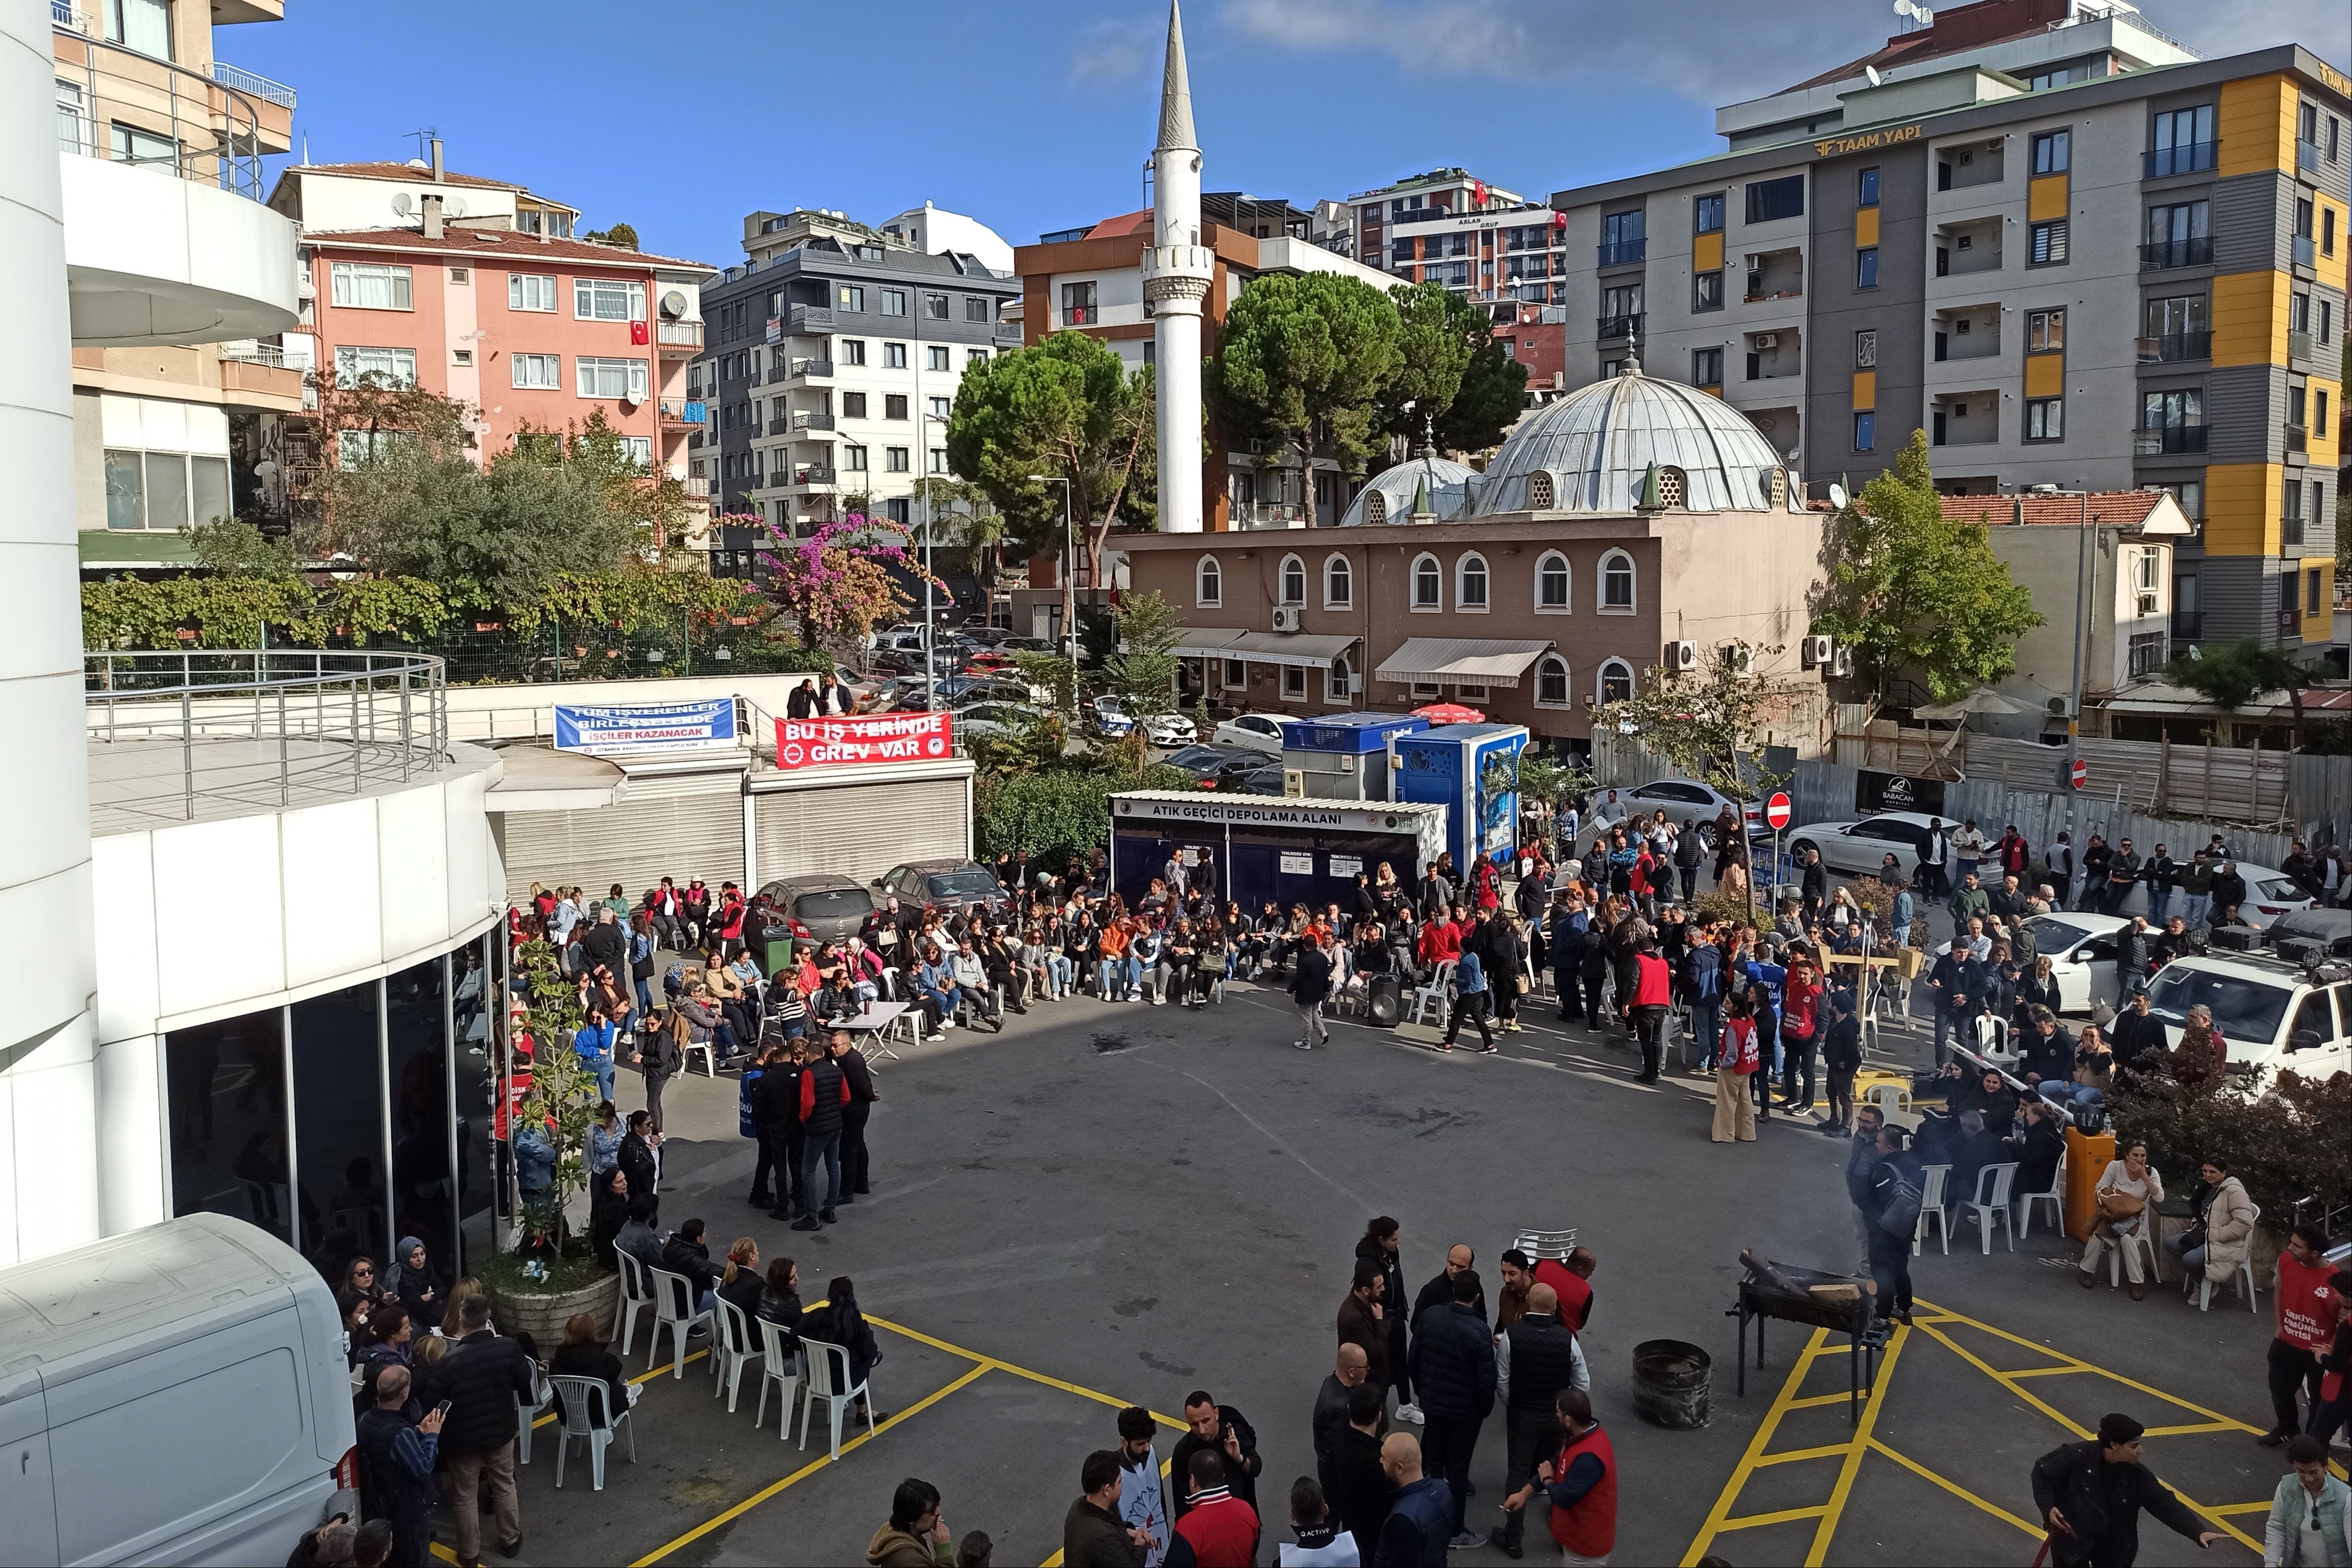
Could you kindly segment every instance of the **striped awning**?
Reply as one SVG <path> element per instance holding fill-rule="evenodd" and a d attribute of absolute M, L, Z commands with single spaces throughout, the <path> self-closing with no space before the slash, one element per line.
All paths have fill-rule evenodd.
<path fill-rule="evenodd" d="M 1383 682 L 1515 686 L 1528 666 L 1554 645 L 1547 641 L 1412 638 L 1379 665 L 1375 676 Z"/>
<path fill-rule="evenodd" d="M 1358 643 L 1359 638 L 1350 635 L 1267 632 L 1212 628 L 1186 630 L 1171 651 L 1178 657 L 1236 659 L 1248 663 L 1326 667 Z"/>

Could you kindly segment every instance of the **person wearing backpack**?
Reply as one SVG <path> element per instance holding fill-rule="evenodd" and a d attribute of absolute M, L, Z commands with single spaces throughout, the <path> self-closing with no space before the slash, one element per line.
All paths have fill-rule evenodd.
<path fill-rule="evenodd" d="M 1761 1061 L 1758 1028 L 1748 996 L 1735 992 L 1725 1004 L 1726 1018 L 1718 1044 L 1708 1058 L 1717 1080 L 1712 1140 L 1717 1143 L 1749 1142 L 1757 1139 L 1755 1108 L 1749 1091 L 1749 1077 L 1758 1071 Z"/>
<path fill-rule="evenodd" d="M 1871 1178 L 1868 1211 L 1872 1225 L 1868 1244 L 1869 1270 L 1877 1285 L 1877 1315 L 1907 1324 L 1911 1323 L 1912 1289 L 1908 1263 L 1923 1201 L 1924 1175 L 1917 1157 L 1907 1151 L 1908 1137 L 1904 1129 L 1888 1123 L 1880 1127 L 1877 1137 L 1878 1160 Z"/>

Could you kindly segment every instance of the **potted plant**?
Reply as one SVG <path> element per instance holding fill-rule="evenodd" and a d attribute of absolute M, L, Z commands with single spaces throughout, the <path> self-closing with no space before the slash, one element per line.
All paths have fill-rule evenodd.
<path fill-rule="evenodd" d="M 617 1275 L 596 1255 L 587 1237 L 572 1228 L 572 1210 L 589 1187 L 588 1140 L 597 1102 L 595 1080 L 569 1045 L 584 1020 L 576 986 L 560 972 L 553 946 L 538 939 L 521 948 L 515 962 L 524 983 L 523 1004 L 509 1021 L 516 1051 L 529 1053 L 528 1082 L 509 1128 L 510 1145 L 521 1157 L 525 1142 L 538 1145 L 530 1157 L 553 1163 L 551 1176 L 520 1208 L 514 1245 L 485 1263 L 481 1277 L 506 1332 L 529 1332 L 543 1343 L 551 1343 L 570 1317 L 583 1311 L 596 1316 L 600 1333 L 610 1333 L 617 1305 Z"/>

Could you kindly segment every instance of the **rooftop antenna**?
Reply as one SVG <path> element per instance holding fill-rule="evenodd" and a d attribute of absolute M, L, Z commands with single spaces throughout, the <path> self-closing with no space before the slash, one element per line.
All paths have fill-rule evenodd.
<path fill-rule="evenodd" d="M 420 160 L 425 158 L 427 143 L 440 134 L 436 127 L 427 126 L 404 134 L 406 138 L 415 139 L 417 142 L 415 157 Z"/>

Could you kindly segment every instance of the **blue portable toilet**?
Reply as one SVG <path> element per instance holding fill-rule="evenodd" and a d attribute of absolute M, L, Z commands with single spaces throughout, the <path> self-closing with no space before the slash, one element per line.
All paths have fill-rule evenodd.
<path fill-rule="evenodd" d="M 1525 726 L 1482 723 L 1436 726 L 1419 732 L 1400 735 L 1391 743 L 1401 765 L 1394 770 L 1391 798 L 1399 801 L 1441 803 L 1448 807 L 1447 846 L 1458 869 L 1466 869 L 1480 850 L 1507 863 L 1516 848 L 1517 801 L 1516 758 L 1531 738 Z M 1492 758 L 1510 760 L 1510 788 L 1500 790 L 1486 789 L 1484 777 Z"/>
<path fill-rule="evenodd" d="M 1428 720 L 1415 715 L 1394 713 L 1341 713 L 1283 721 L 1283 766 L 1286 775 L 1298 774 L 1302 798 L 1388 802 L 1394 798 L 1391 786 L 1390 738 L 1429 729 Z"/>

